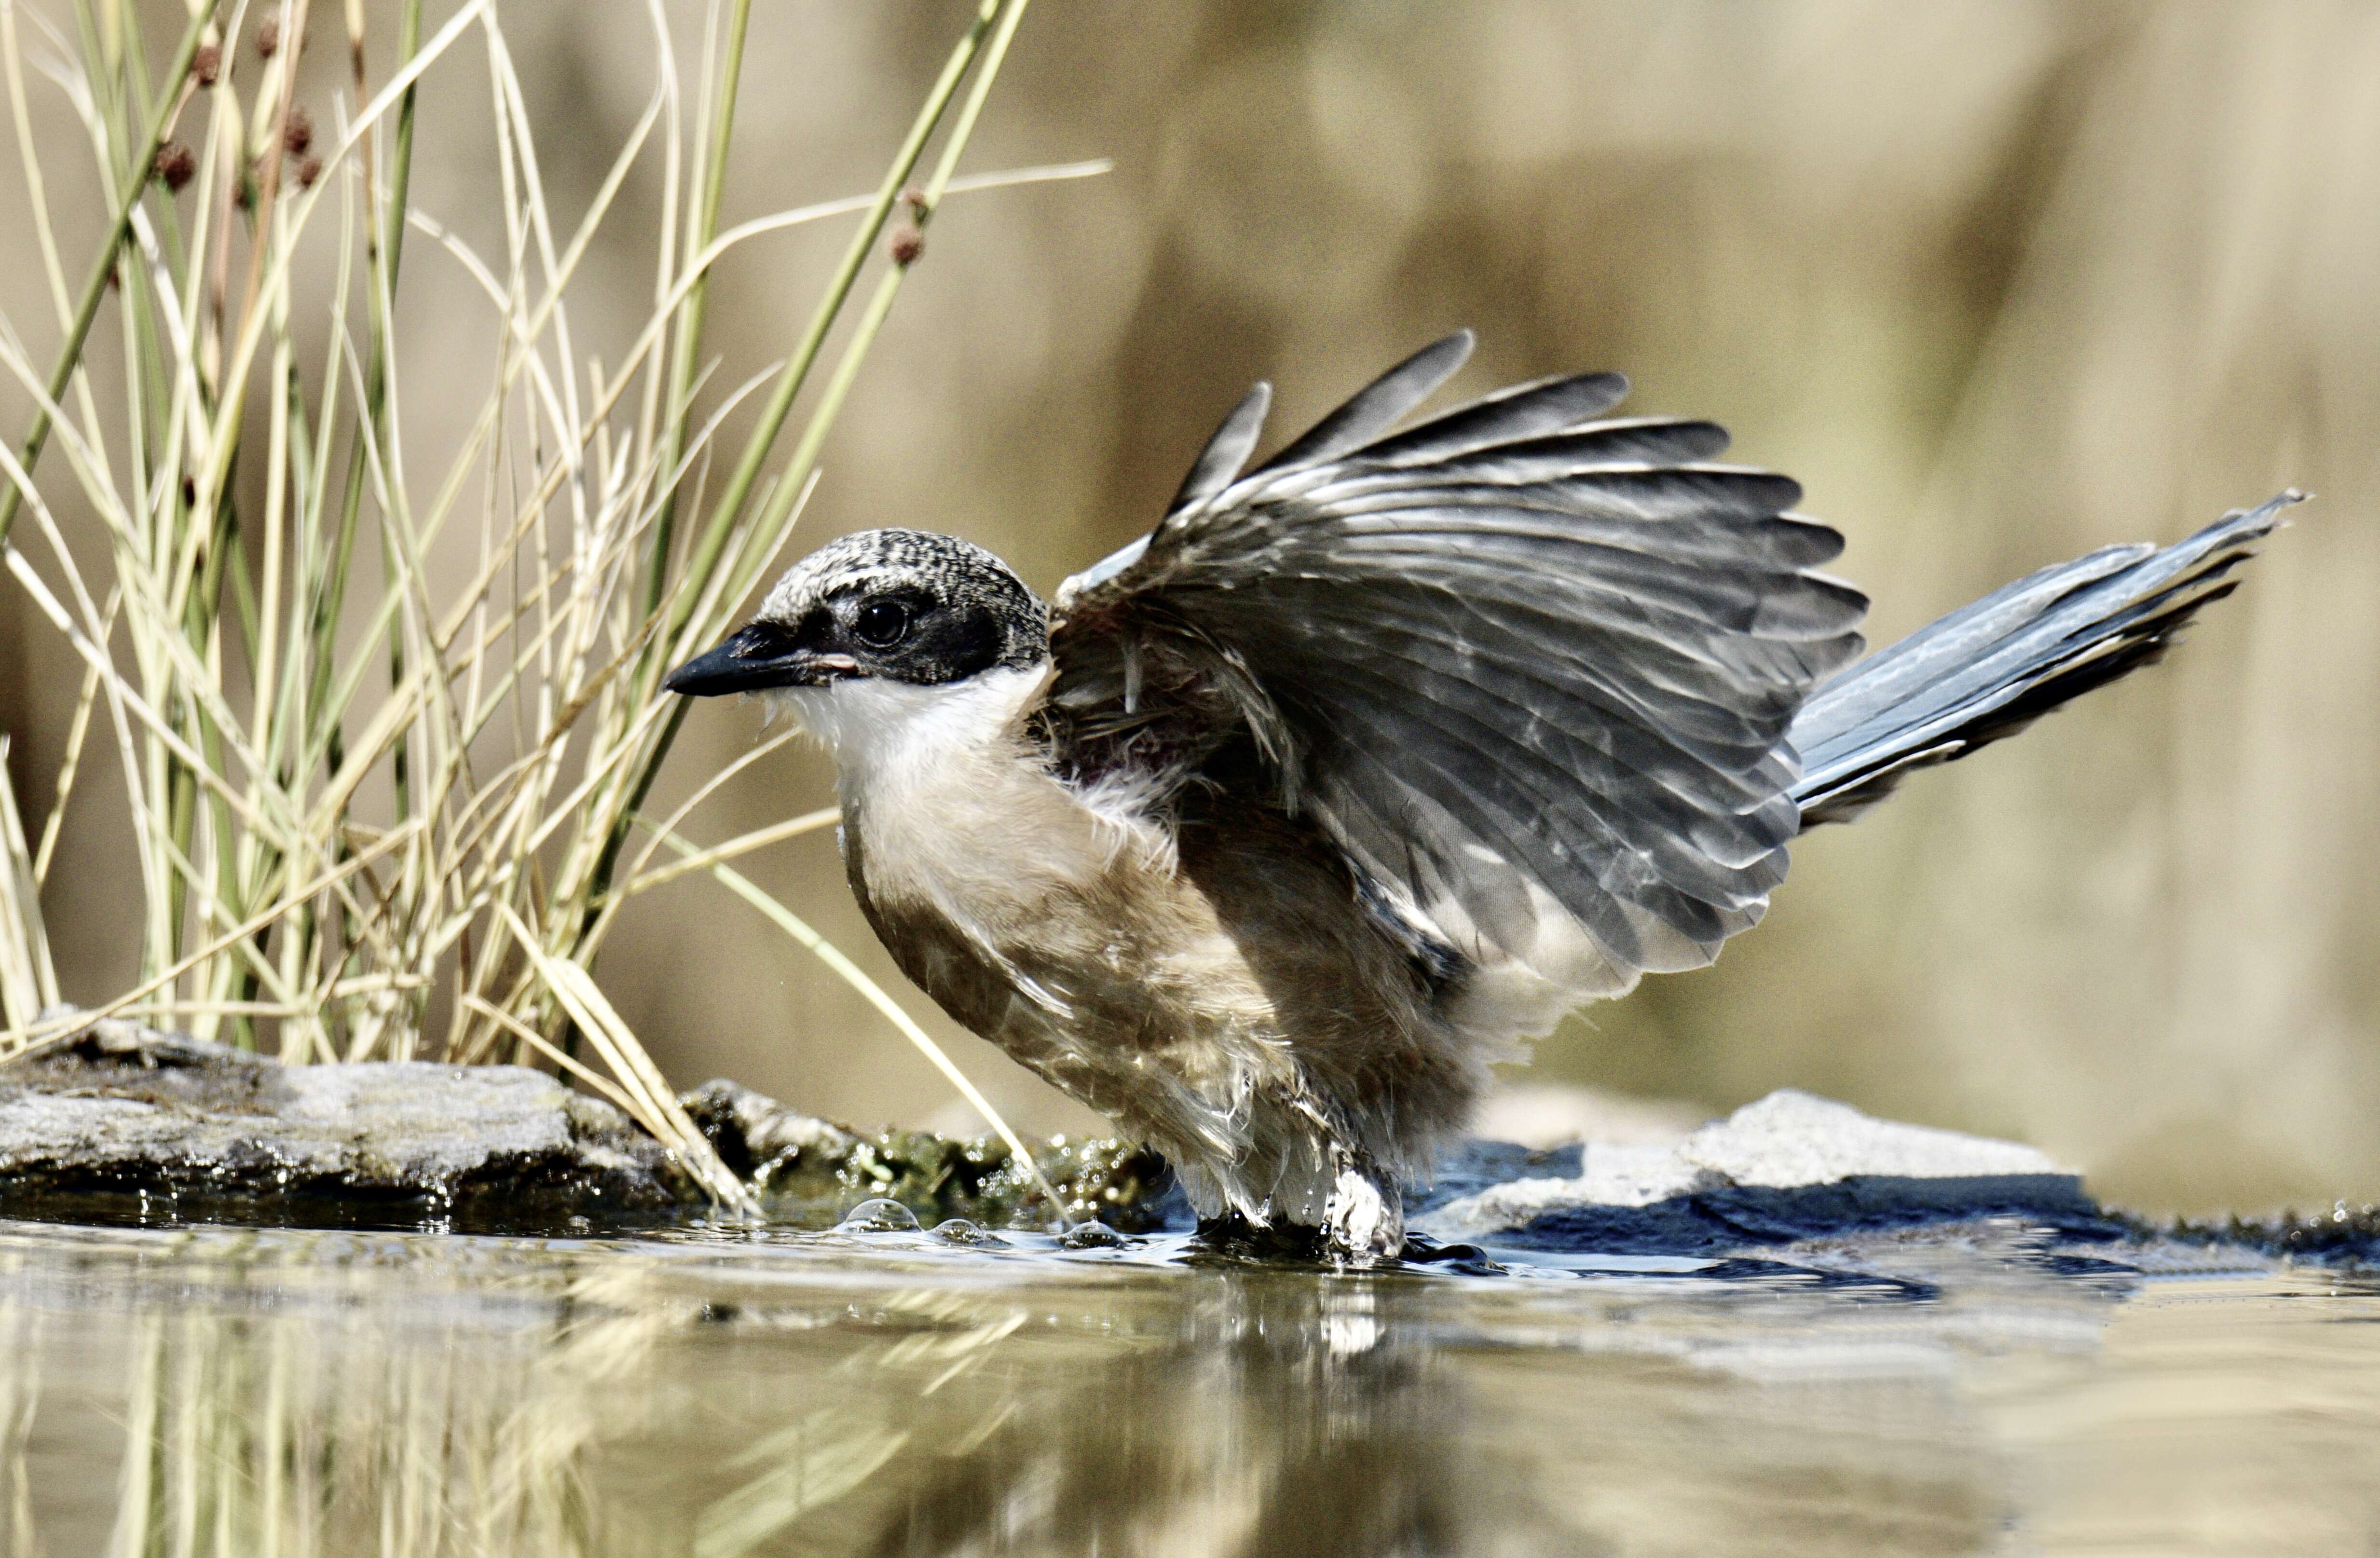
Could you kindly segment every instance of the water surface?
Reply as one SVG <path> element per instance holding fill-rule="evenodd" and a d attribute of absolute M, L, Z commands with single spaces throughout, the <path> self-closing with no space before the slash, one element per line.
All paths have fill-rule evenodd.
<path fill-rule="evenodd" d="M 1195 1259 L 1178 1238 L 1080 1252 L 1026 1234 L 966 1247 L 918 1232 L 528 1240 L 426 1235 L 0 1226 L 0 1552 L 14 1554 L 920 1554 L 2367 1552 L 2380 1545 L 2380 1283 L 2216 1251 L 2063 1244 L 2048 1231 L 2005 1220 L 1734 1261 L 1505 1253 L 1509 1272 L 1326 1273 Z"/>

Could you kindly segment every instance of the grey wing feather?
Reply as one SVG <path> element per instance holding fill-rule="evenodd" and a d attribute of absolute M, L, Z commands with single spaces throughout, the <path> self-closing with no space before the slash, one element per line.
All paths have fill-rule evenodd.
<path fill-rule="evenodd" d="M 1381 463 L 1404 466 L 1420 465 L 1491 446 L 1504 446 L 1540 434 L 1559 432 L 1590 420 L 1620 404 L 1630 391 L 1627 379 L 1614 372 L 1553 376 L 1508 387 L 1374 444 L 1365 451 L 1368 458 Z M 1675 428 L 1711 425 L 1665 422 L 1655 425 Z M 1728 439 L 1721 431 L 1718 446 L 1723 449 Z M 1614 424 L 1621 431 L 1631 424 Z"/>
<path fill-rule="evenodd" d="M 1439 340 L 1396 365 L 1274 456 L 1261 470 L 1289 470 L 1315 465 L 1361 448 L 1395 425 L 1459 370 L 1472 353 L 1476 339 L 1469 330 L 1461 330 Z"/>
<path fill-rule="evenodd" d="M 1475 959 L 1512 961 L 1571 991 L 1623 989 L 1641 969 L 1694 967 L 1759 917 L 1800 821 L 1787 728 L 1812 684 L 1857 652 L 1864 596 L 1808 571 L 1840 551 L 1836 531 L 1787 515 L 1800 490 L 1782 476 L 1709 464 L 1727 440 L 1710 422 L 1596 420 L 1626 392 L 1616 374 L 1546 379 L 1470 403 L 1400 433 L 1390 431 L 1468 355 L 1467 332 L 1415 355 L 1249 476 L 1199 492 L 1148 537 L 1061 589 L 1052 631 L 1059 675 L 1049 706 L 1060 763 L 1083 777 L 1126 769 L 1161 787 L 1185 781 L 1236 735 L 1250 736 L 1273 772 L 1279 804 L 1310 816 L 1373 882 Z"/>
<path fill-rule="evenodd" d="M 1269 383 L 1259 382 L 1233 407 L 1202 451 L 1166 511 L 1169 515 L 1191 508 L 1221 492 L 1239 475 L 1257 445 L 1273 396 Z"/>

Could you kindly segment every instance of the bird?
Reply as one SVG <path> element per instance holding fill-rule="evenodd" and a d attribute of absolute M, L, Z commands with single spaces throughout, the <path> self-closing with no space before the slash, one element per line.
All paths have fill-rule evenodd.
<path fill-rule="evenodd" d="M 2035 572 L 1864 657 L 1864 594 L 1819 570 L 1844 548 L 1838 529 L 1795 512 L 1803 489 L 1787 476 L 1719 461 L 1730 435 L 1710 420 L 1612 415 L 1630 387 L 1618 373 L 1563 374 L 1513 385 L 1408 424 L 1474 348 L 1465 330 L 1421 348 L 1252 469 L 1272 392 L 1260 382 L 1225 417 L 1152 529 L 1039 598 L 991 551 L 942 533 L 880 527 L 829 541 L 783 573 L 747 624 L 665 678 L 677 695 L 756 694 L 832 750 L 848 884 L 893 962 L 949 1016 L 1165 1157 L 1205 1230 L 1263 1235 L 1354 1266 L 1395 1260 L 1405 1248 L 1402 1198 L 1461 1134 L 1490 1076 L 1576 1006 L 1625 994 L 1644 974 L 1701 968 L 1763 916 L 1799 834 L 1858 815 L 1917 769 L 1961 758 L 2160 656 L 2301 494 L 2291 491 L 2168 546 L 2117 545 Z"/>

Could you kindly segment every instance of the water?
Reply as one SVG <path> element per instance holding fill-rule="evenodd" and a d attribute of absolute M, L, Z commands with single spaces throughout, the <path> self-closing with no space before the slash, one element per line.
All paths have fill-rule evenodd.
<path fill-rule="evenodd" d="M 228 1554 L 1232 1553 L 2363 1553 L 2380 1549 L 2380 1283 L 2216 1251 L 2060 1244 L 2046 1231 L 2007 1221 L 1792 1250 L 1775 1262 L 1508 1255 L 1510 1273 L 1330 1274 L 1194 1259 L 1177 1238 L 1077 1252 L 1026 1234 L 968 1247 L 917 1232 L 544 1241 L 389 1234 L 0 1227 L 0 1552 Z"/>

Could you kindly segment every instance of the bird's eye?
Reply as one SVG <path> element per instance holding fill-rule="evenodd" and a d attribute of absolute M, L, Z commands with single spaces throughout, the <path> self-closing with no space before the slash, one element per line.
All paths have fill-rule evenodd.
<path fill-rule="evenodd" d="M 862 641 L 873 648 L 883 649 L 898 643 L 905 635 L 911 624 L 911 611 L 904 603 L 890 600 L 877 600 L 866 603 L 858 610 L 854 622 L 855 631 Z"/>

